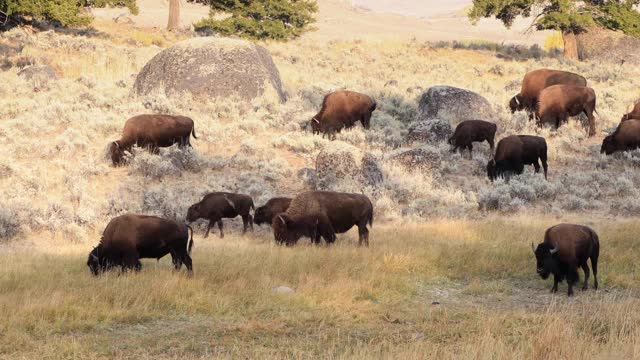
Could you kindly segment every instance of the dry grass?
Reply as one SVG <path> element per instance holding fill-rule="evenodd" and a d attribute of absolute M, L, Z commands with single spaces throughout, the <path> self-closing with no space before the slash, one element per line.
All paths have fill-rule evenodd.
<path fill-rule="evenodd" d="M 482 222 L 438 221 L 423 225 L 392 224 L 373 227 L 372 248 L 357 248 L 354 232 L 346 235 L 333 248 L 302 246 L 290 249 L 274 246 L 266 230 L 244 238 L 232 235 L 223 240 L 196 238 L 194 279 L 171 272 L 169 261 L 145 260 L 142 273 L 91 277 L 85 267 L 86 246 L 42 244 L 36 248 L 17 244 L 0 249 L 0 308 L 3 314 L 0 354 L 8 358 L 207 358 L 213 356 L 241 358 L 450 358 L 488 359 L 531 358 L 541 359 L 630 358 L 638 357 L 640 325 L 637 279 L 640 269 L 635 261 L 640 255 L 640 248 L 629 240 L 640 230 L 635 222 L 599 221 L 593 225 L 602 238 L 600 291 L 579 292 L 570 300 L 564 293 L 549 295 L 550 282 L 537 279 L 528 243 L 539 240 L 551 220 L 540 221 L 488 219 Z M 272 288 L 285 285 L 295 289 L 295 294 L 273 294 Z"/>
<path fill-rule="evenodd" d="M 123 29 L 113 29 L 111 35 L 94 39 L 46 32 L 27 38 L 14 31 L 0 36 L 0 43 L 14 49 L 0 83 L 0 137 L 4 151 L 0 157 L 0 295 L 0 358 L 312 358 L 567 358 L 632 358 L 640 356 L 639 329 L 637 224 L 630 220 L 612 220 L 640 214 L 638 152 L 606 159 L 598 154 L 600 138 L 589 140 L 575 120 L 557 132 L 533 127 L 522 113 L 509 114 L 505 105 L 525 71 L 540 67 L 560 68 L 585 74 L 598 93 L 599 129 L 613 127 L 632 101 L 638 98 L 638 68 L 552 60 L 517 62 L 503 61 L 485 52 L 433 48 L 420 42 L 336 42 L 317 44 L 303 40 L 285 44 L 268 44 L 291 99 L 284 104 L 264 98 L 249 104 L 229 100 L 200 103 L 188 98 L 132 97 L 129 93 L 136 73 L 160 49 L 156 46 L 130 45 Z M 250 193 L 258 205 L 275 195 L 292 195 L 311 185 L 298 174 L 305 168 L 314 169 L 318 152 L 334 147 L 355 148 L 378 159 L 384 181 L 369 187 L 353 181 L 333 185 L 369 195 L 375 203 L 376 219 L 370 249 L 356 249 L 353 233 L 330 249 L 305 246 L 289 249 L 275 247 L 266 229 L 246 238 L 196 240 L 193 280 L 170 272 L 167 258 L 160 262 L 146 261 L 143 273 L 92 279 L 85 267 L 86 256 L 110 218 L 127 211 L 183 218 L 187 207 L 212 189 Z M 428 171 L 416 172 L 396 164 L 390 156 L 409 148 L 403 139 L 417 112 L 417 88 L 443 84 L 463 87 L 482 94 L 495 106 L 500 137 L 515 133 L 541 134 L 549 140 L 550 182 L 544 182 L 539 176 L 525 175 L 508 183 L 489 183 L 483 170 L 489 147 L 479 145 L 472 161 L 450 152 L 445 144 L 430 144 L 424 148 L 441 159 Z M 600 292 L 579 293 L 574 299 L 547 294 L 551 284 L 535 279 L 529 243 L 540 241 L 546 227 L 563 220 L 592 224 L 603 240 Z M 145 111 L 184 114 L 195 119 L 198 138 L 191 153 L 169 148 L 159 156 L 138 152 L 129 167 L 112 168 L 104 155 L 107 142 L 117 138 L 125 119 Z M 343 87 L 372 94 L 379 103 L 369 132 L 358 128 L 340 134 L 335 144 L 300 130 L 300 124 L 315 114 L 325 92 Z M 58 80 L 38 84 L 16 75 L 23 63 L 48 64 L 57 72 Z M 297 289 L 293 296 L 273 294 L 270 289 L 281 284 Z M 227 223 L 230 233 L 237 232 L 238 222 Z M 479 210 L 480 204 L 491 204 L 493 211 Z M 391 79 L 398 85 L 384 86 Z"/>

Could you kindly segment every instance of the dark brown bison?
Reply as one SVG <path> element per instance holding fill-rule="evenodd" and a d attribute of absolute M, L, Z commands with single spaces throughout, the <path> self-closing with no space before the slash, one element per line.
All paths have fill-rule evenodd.
<path fill-rule="evenodd" d="M 632 119 L 640 120 L 640 101 L 636 103 L 632 111 L 626 114 L 622 117 L 621 121 L 634 120 Z"/>
<path fill-rule="evenodd" d="M 465 148 L 469 149 L 471 158 L 473 149 L 472 142 L 481 142 L 486 141 L 489 143 L 492 153 L 494 149 L 494 140 L 497 129 L 497 125 L 493 123 L 481 120 L 468 120 L 460 123 L 456 128 L 453 135 L 448 139 L 448 143 L 453 146 L 452 151 L 456 151 L 457 149 L 464 150 Z"/>
<path fill-rule="evenodd" d="M 292 200 L 291 198 L 283 197 L 276 197 L 268 200 L 266 204 L 262 206 L 255 209 L 254 216 L 254 223 L 258 225 L 265 224 L 271 225 L 274 216 L 278 214 L 286 212 Z"/>
<path fill-rule="evenodd" d="M 550 86 L 563 84 L 566 85 L 587 86 L 587 81 L 584 77 L 574 73 L 562 71 L 546 69 L 539 69 L 527 73 L 523 79 L 520 93 L 513 97 L 510 101 L 509 106 L 512 112 L 525 110 L 531 113 L 535 112 L 538 101 L 538 97 L 542 90 Z"/>
<path fill-rule="evenodd" d="M 345 128 L 350 128 L 354 126 L 356 122 L 360 121 L 365 129 L 369 129 L 371 117 L 377 106 L 376 102 L 370 97 L 364 94 L 345 90 L 331 93 L 325 96 L 320 112 L 313 117 L 309 122 L 314 134 L 322 133 L 331 137 L 335 138 L 335 134 Z"/>
<path fill-rule="evenodd" d="M 545 179 L 547 178 L 547 173 L 548 169 L 547 162 L 547 145 L 545 139 L 541 137 L 528 135 L 513 135 L 504 138 L 499 142 L 494 157 L 487 163 L 487 173 L 490 180 L 492 181 L 501 176 L 507 176 L 511 173 L 521 174 L 524 169 L 524 165 L 533 165 L 537 174 L 540 170 L 539 158 L 542 163 Z"/>
<path fill-rule="evenodd" d="M 181 147 L 190 146 L 190 135 L 197 139 L 194 126 L 194 121 L 188 117 L 180 116 L 153 114 L 147 114 L 133 117 L 127 120 L 124 126 L 121 138 L 113 142 L 109 146 L 109 152 L 114 166 L 121 164 L 125 151 L 129 151 L 135 145 L 149 148 L 153 153 L 157 152 L 159 147 L 169 147 L 176 143 Z"/>
<path fill-rule="evenodd" d="M 589 227 L 571 224 L 560 224 L 547 229 L 543 242 L 536 248 L 531 244 L 532 250 L 536 256 L 537 266 L 537 274 L 546 280 L 552 273 L 554 277 L 554 284 L 551 291 L 557 292 L 559 282 L 566 278 L 568 285 L 568 296 L 573 296 L 573 284 L 579 280 L 578 267 L 583 269 L 585 276 L 583 290 L 588 289 L 589 268 L 586 261 L 591 258 L 594 280 L 594 289 L 598 289 L 597 267 L 600 248 L 598 235 Z"/>
<path fill-rule="evenodd" d="M 373 219 L 373 207 L 369 199 L 365 195 L 320 191 L 303 192 L 294 198 L 286 212 L 277 215 L 273 218 L 272 225 L 275 239 L 278 243 L 290 246 L 296 244 L 300 237 L 310 237 L 313 243 L 319 244 L 321 236 L 328 245 L 336 241 L 336 233 L 343 233 L 358 225 L 359 235 L 359 246 L 364 243 L 367 247 L 369 243 L 369 231 L 366 224 L 372 225 Z"/>
<path fill-rule="evenodd" d="M 596 96 L 593 89 L 587 87 L 571 85 L 554 85 L 543 90 L 540 94 L 536 113 L 536 117 L 539 124 L 546 123 L 554 124 L 556 129 L 569 118 L 584 113 L 588 118 L 589 123 L 588 136 L 595 136 L 595 119 L 592 113 L 596 112 Z"/>
<path fill-rule="evenodd" d="M 140 258 L 154 258 L 159 259 L 170 253 L 175 270 L 180 270 L 182 263 L 186 266 L 188 273 L 192 274 L 192 261 L 190 254 L 193 244 L 193 231 L 188 225 L 171 220 L 150 216 L 131 214 L 126 214 L 112 219 L 104 230 L 100 243 L 89 254 L 87 265 L 92 273 L 96 275 L 109 270 L 114 267 L 120 266 L 124 272 L 130 268 L 138 272 L 141 268 Z M 188 236 L 191 229 L 191 237 Z"/>
<path fill-rule="evenodd" d="M 253 219 L 249 211 L 255 207 L 252 198 L 247 195 L 223 192 L 215 192 L 208 194 L 199 202 L 189 207 L 187 214 L 187 221 L 192 222 L 201 218 L 209 220 L 204 238 L 208 237 L 211 228 L 217 222 L 220 232 L 220 237 L 224 238 L 222 218 L 234 218 L 238 216 L 242 216 L 243 226 L 243 234 L 245 234 L 249 226 L 253 231 Z"/>
<path fill-rule="evenodd" d="M 614 133 L 606 137 L 603 141 L 601 148 L 601 153 L 608 155 L 619 152 L 640 148 L 640 120 L 631 119 L 631 120 L 624 121 L 619 124 Z"/>

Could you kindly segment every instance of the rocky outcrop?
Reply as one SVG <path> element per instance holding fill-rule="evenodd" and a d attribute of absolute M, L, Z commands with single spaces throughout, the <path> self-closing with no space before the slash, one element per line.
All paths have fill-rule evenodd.
<path fill-rule="evenodd" d="M 248 41 L 224 38 L 201 37 L 180 42 L 159 53 L 149 61 L 137 76 L 134 86 L 134 93 L 138 95 L 161 93 L 171 96 L 179 96 L 184 93 L 189 93 L 196 98 L 212 99 L 217 98 L 237 97 L 249 101 L 257 97 L 267 96 L 284 102 L 285 97 L 279 73 L 268 51 L 264 48 Z"/>
<path fill-rule="evenodd" d="M 446 141 L 453 133 L 453 129 L 450 123 L 447 121 L 439 119 L 430 119 L 417 122 L 409 127 L 406 139 L 408 143 L 419 142 L 431 142 Z"/>
<path fill-rule="evenodd" d="M 620 32 L 602 29 L 594 29 L 576 36 L 576 40 L 578 52 L 578 56 L 580 60 L 591 60 L 604 61 L 618 64 L 623 63 L 635 65 L 640 65 L 640 39 L 627 36 Z"/>
<path fill-rule="evenodd" d="M 494 117 L 494 113 L 490 104 L 485 98 L 475 93 L 468 90 L 447 86 L 436 86 L 428 89 L 421 97 L 419 104 L 419 111 L 418 120 L 422 121 L 434 119 L 440 119 L 448 121 L 451 124 L 456 125 L 461 121 L 474 119 L 481 120 L 490 120 Z"/>

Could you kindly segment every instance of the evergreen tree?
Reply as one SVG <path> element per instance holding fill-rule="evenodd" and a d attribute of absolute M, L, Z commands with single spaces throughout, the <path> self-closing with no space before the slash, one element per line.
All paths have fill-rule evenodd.
<path fill-rule="evenodd" d="M 469 16 L 472 22 L 484 17 L 495 17 L 503 22 L 509 28 L 517 16 L 531 16 L 533 9 L 540 10 L 540 14 L 535 19 L 534 25 L 537 30 L 557 30 L 562 32 L 565 46 L 565 56 L 571 58 L 577 58 L 577 45 L 575 39 L 575 34 L 581 33 L 592 27 L 601 27 L 613 30 L 619 30 L 631 36 L 640 37 L 640 14 L 634 7 L 640 5 L 640 0 L 474 0 Z"/>
<path fill-rule="evenodd" d="M 138 10 L 135 0 L 0 0 L 0 11 L 6 12 L 9 16 L 15 19 L 32 18 L 43 21 L 47 21 L 62 26 L 86 26 L 91 22 L 92 18 L 84 9 L 88 7 L 125 6 L 130 9 L 132 13 L 137 14 Z"/>
<path fill-rule="evenodd" d="M 285 40 L 297 37 L 303 33 L 311 23 L 315 21 L 313 14 L 318 10 L 316 2 L 311 0 L 210 0 L 205 2 L 209 4 L 212 10 L 209 18 L 203 20 L 194 25 L 197 31 L 209 30 L 225 36 L 234 35 L 251 39 L 266 39 Z M 230 14 L 229 17 L 219 19 L 215 17 L 221 14 Z"/>

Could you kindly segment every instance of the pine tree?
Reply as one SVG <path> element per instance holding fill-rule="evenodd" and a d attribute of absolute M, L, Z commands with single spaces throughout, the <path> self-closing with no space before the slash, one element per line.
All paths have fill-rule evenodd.
<path fill-rule="evenodd" d="M 33 18 L 37 20 L 46 21 L 62 26 L 68 27 L 85 26 L 91 22 L 92 18 L 84 9 L 88 7 L 127 6 L 133 14 L 137 14 L 138 10 L 135 0 L 0 0 L 0 11 L 6 12 L 11 18 L 16 19 Z"/>
<path fill-rule="evenodd" d="M 285 40 L 297 37 L 307 30 L 308 26 L 315 21 L 313 14 L 318 10 L 316 2 L 311 0 L 212 0 L 207 2 L 212 10 L 209 18 L 205 19 L 194 25 L 197 31 L 211 31 L 225 36 L 236 35 L 244 38 L 255 39 L 266 39 Z M 219 14 L 230 14 L 231 16 L 221 19 L 214 18 Z"/>
<path fill-rule="evenodd" d="M 640 0 L 474 0 L 472 9 L 469 14 L 470 19 L 475 22 L 484 17 L 495 17 L 503 22 L 509 28 L 517 16 L 531 17 L 533 8 L 542 10 L 535 20 L 535 26 L 537 30 L 557 30 L 562 32 L 565 46 L 565 57 L 572 58 L 577 58 L 577 47 L 575 35 L 594 27 L 600 27 L 613 30 L 619 30 L 631 36 L 640 37 L 640 13 L 633 7 L 640 4 Z"/>

